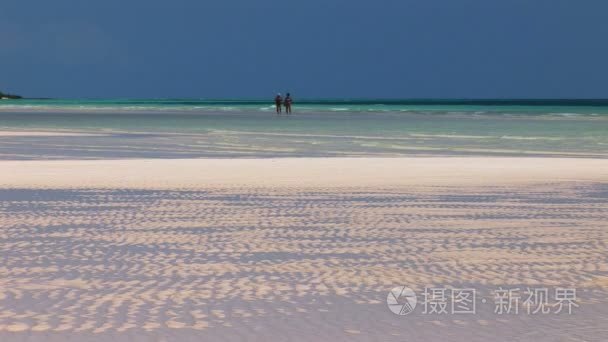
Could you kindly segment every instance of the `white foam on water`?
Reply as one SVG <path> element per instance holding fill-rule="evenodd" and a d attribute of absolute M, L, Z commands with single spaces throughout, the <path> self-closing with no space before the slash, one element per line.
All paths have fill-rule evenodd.
<path fill-rule="evenodd" d="M 414 138 L 408 137 L 397 137 L 375 136 L 347 135 L 325 134 L 296 133 L 261 132 L 247 131 L 218 130 L 212 129 L 211 133 L 223 134 L 242 135 L 250 135 L 273 136 L 296 137 L 328 138 L 339 138 L 360 139 L 383 140 L 411 140 Z"/>
<path fill-rule="evenodd" d="M 531 136 L 527 137 L 523 136 L 501 136 L 500 139 L 509 140 L 542 140 L 557 141 L 567 139 L 565 138 L 555 137 L 551 137 Z"/>
<path fill-rule="evenodd" d="M 408 134 L 413 137 L 432 138 L 443 138 L 464 139 L 494 139 L 498 137 L 494 136 L 487 136 L 465 135 L 461 135 L 439 134 L 425 134 L 411 133 L 413 134 Z"/>

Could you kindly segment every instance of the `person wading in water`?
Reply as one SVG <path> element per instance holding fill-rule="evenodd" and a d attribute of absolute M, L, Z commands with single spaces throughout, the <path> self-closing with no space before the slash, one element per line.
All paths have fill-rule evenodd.
<path fill-rule="evenodd" d="M 285 110 L 286 114 L 291 114 L 292 110 L 291 109 L 292 101 L 292 97 L 291 99 L 290 93 L 287 93 L 285 98 L 284 101 Z"/>
<path fill-rule="evenodd" d="M 276 112 L 278 114 L 280 114 L 282 111 L 282 98 L 280 93 L 278 93 L 275 98 Z"/>

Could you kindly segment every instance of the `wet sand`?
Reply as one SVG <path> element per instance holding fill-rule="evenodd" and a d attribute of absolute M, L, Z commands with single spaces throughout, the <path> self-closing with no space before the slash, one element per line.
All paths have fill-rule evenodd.
<path fill-rule="evenodd" d="M 509 158 L 370 158 L 194 160 L 0 161 L 0 341 L 181 341 L 220 340 L 365 341 L 441 340 L 470 341 L 602 341 L 608 331 L 608 161 L 587 159 Z M 526 314 L 524 305 L 518 314 L 495 314 L 494 290 L 501 289 L 549 288 L 577 288 L 577 307 L 572 314 Z M 422 300 L 425 287 L 475 288 L 478 297 L 476 314 L 423 314 Z M 414 312 L 405 316 L 394 315 L 386 305 L 387 294 L 394 286 L 408 286 L 417 293 L 419 303 Z"/>

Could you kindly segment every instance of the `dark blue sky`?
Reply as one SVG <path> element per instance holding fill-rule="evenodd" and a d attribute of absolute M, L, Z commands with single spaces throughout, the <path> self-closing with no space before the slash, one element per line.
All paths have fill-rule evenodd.
<path fill-rule="evenodd" d="M 275 92 L 289 90 L 299 97 L 475 98 L 551 97 L 608 97 L 608 0 L 367 0 L 320 0 L 294 1 L 255 0 L 114 0 L 94 1 L 72 0 L 3 0 L 0 12 L 0 64 L 0 89 L 30 96 L 67 97 L 192 97 L 218 98 L 269 97 Z"/>

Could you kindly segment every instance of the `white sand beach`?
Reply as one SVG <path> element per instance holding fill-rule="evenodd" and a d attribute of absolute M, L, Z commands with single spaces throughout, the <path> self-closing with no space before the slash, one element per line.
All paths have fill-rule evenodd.
<path fill-rule="evenodd" d="M 250 159 L 178 159 L 100 160 L 22 161 L 0 161 L 0 186 L 8 188 L 96 188 L 159 189 L 183 188 L 202 189 L 210 186 L 237 187 L 393 187 L 423 185 L 430 186 L 517 185 L 580 181 L 599 182 L 608 180 L 608 159 L 560 158 L 448 157 L 425 157 L 421 158 L 304 158 Z"/>
<path fill-rule="evenodd" d="M 323 158 L 241 159 L 0 161 L 0 319 L 0 341 L 189 341 L 212 340 L 371 341 L 435 340 L 448 335 L 452 341 L 525 340 L 599 341 L 607 334 L 608 312 L 608 160 L 543 158 L 436 157 L 432 158 Z M 552 291 L 557 287 L 577 288 L 577 306 L 573 314 L 526 314 L 522 305 L 519 314 L 495 314 L 494 291 L 500 288 L 546 288 Z M 421 302 L 426 287 L 473 288 L 478 292 L 476 314 L 424 314 Z M 386 305 L 387 294 L 395 286 L 407 286 L 417 292 L 419 306 L 408 316 L 397 316 Z"/>

